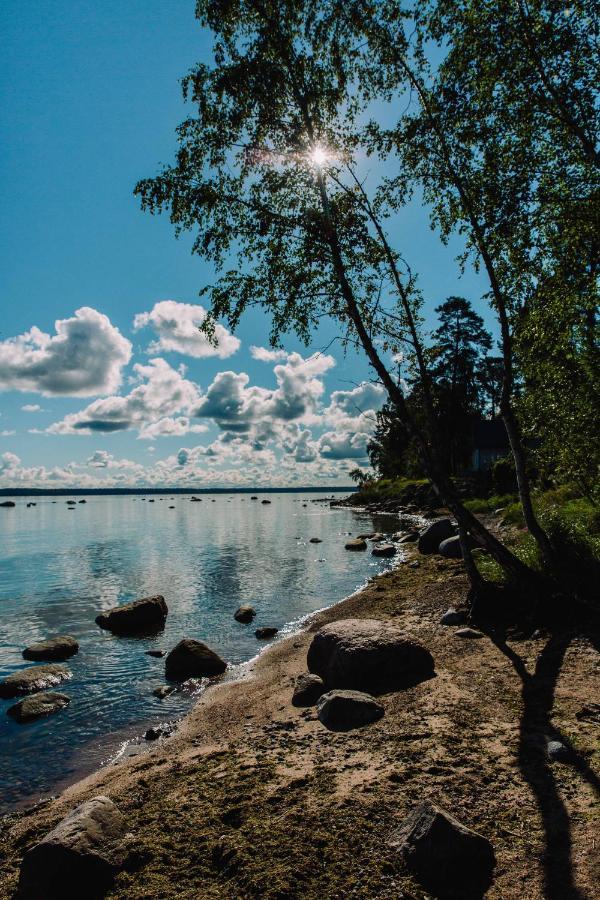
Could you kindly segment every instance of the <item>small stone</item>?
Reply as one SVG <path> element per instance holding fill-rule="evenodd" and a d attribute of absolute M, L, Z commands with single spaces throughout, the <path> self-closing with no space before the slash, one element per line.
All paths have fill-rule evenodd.
<path fill-rule="evenodd" d="M 163 699 L 167 696 L 175 691 L 175 687 L 168 685 L 163 685 L 156 688 L 152 691 L 153 695 L 160 699 Z"/>
<path fill-rule="evenodd" d="M 309 673 L 304 673 L 297 679 L 292 699 L 292 705 L 296 707 L 304 707 L 313 706 L 326 691 L 326 687 L 323 679 L 316 675 Z"/>
<path fill-rule="evenodd" d="M 352 551 L 361 551 L 367 549 L 367 545 L 366 540 L 358 538 L 353 540 L 349 541 L 345 544 L 345 549 Z"/>
<path fill-rule="evenodd" d="M 165 652 L 164 650 L 156 649 L 152 649 L 145 651 L 145 654 L 151 657 L 156 658 L 161 658 L 165 656 Z"/>
<path fill-rule="evenodd" d="M 247 624 L 251 622 L 256 615 L 255 609 L 250 605 L 241 605 L 234 614 L 234 619 L 240 623 Z"/>
<path fill-rule="evenodd" d="M 67 695 L 57 692 L 52 692 L 48 691 L 34 694 L 26 697 L 8 709 L 6 713 L 20 723 L 25 723 L 57 712 L 69 705 L 70 699 Z"/>
<path fill-rule="evenodd" d="M 313 544 L 317 544 L 322 542 L 322 540 L 320 538 L 314 537 L 312 538 L 311 538 L 309 542 Z"/>
<path fill-rule="evenodd" d="M 451 607 L 447 611 L 440 619 L 440 624 L 446 626 L 462 625 L 466 623 L 467 619 L 466 613 L 457 611 L 457 610 Z"/>
<path fill-rule="evenodd" d="M 408 563 L 408 567 L 413 568 L 411 569 L 416 569 L 420 567 L 420 563 L 417 559 Z"/>
<path fill-rule="evenodd" d="M 478 639 L 484 637 L 483 633 L 479 630 L 468 627 L 466 628 L 462 628 L 453 633 L 455 637 L 470 639 Z"/>
<path fill-rule="evenodd" d="M 320 722 L 331 731 L 347 731 L 373 723 L 384 716 L 384 708 L 373 696 L 359 691 L 349 690 L 333 690 L 322 695 L 317 704 L 317 715 Z"/>
<path fill-rule="evenodd" d="M 571 753 L 568 747 L 558 740 L 549 740 L 546 746 L 546 750 L 549 758 L 558 761 L 568 761 L 571 757 Z"/>
<path fill-rule="evenodd" d="M 64 660 L 76 654 L 79 649 L 79 644 L 74 638 L 68 635 L 61 635 L 32 644 L 23 650 L 22 655 L 24 659 L 35 661 L 59 661 Z"/>
<path fill-rule="evenodd" d="M 255 630 L 255 636 L 259 639 L 269 639 L 273 637 L 278 633 L 278 629 L 274 627 L 262 627 Z"/>

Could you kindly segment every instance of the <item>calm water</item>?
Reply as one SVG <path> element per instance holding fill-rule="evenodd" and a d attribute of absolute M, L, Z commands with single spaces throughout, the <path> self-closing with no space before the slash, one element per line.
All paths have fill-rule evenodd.
<path fill-rule="evenodd" d="M 205 495 L 201 504 L 183 496 L 145 501 L 138 497 L 90 497 L 71 512 L 64 499 L 37 498 L 35 507 L 26 508 L 26 498 L 18 498 L 15 509 L 0 509 L 0 679 L 27 664 L 20 653 L 27 644 L 60 633 L 72 634 L 80 643 L 80 653 L 67 662 L 74 678 L 57 688 L 72 697 L 70 706 L 56 715 L 25 725 L 16 724 L 5 712 L 14 701 L 0 700 L 0 810 L 49 794 L 68 779 L 92 770 L 113 754 L 126 736 L 142 732 L 149 725 L 180 718 L 194 699 L 179 693 L 159 701 L 151 691 L 164 682 L 164 660 L 146 656 L 145 649 L 170 649 L 184 635 L 204 640 L 233 665 L 250 660 L 265 644 L 254 637 L 254 628 L 264 625 L 285 628 L 307 614 L 343 598 L 390 564 L 366 554 L 344 551 L 346 534 L 394 525 L 364 514 L 309 501 L 318 495 L 271 495 L 269 506 L 241 495 Z M 165 596 L 170 611 L 164 632 L 152 638 L 117 638 L 95 626 L 96 615 L 115 604 L 158 593 Z M 245 602 L 253 604 L 258 612 L 253 625 L 240 625 L 232 618 L 236 607 Z M 309 537 L 321 537 L 323 544 L 309 544 Z"/>

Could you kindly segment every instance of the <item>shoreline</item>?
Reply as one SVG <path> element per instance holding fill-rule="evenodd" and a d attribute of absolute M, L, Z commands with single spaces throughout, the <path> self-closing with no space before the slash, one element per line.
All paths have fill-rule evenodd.
<path fill-rule="evenodd" d="M 65 789 L 58 798 L 4 821 L 0 837 L 1 899 L 13 900 L 20 855 L 80 801 L 105 793 L 121 808 L 136 842 L 136 863 L 119 875 L 109 897 L 126 900 L 145 897 L 279 898 L 401 897 L 423 898 L 425 894 L 396 858 L 387 839 L 415 804 L 428 797 L 492 841 L 498 862 L 495 882 L 486 896 L 498 900 L 547 897 L 548 809 L 540 808 L 530 767 L 553 782 L 569 817 L 572 847 L 568 861 L 560 856 L 560 877 L 575 880 L 584 897 L 593 897 L 600 870 L 593 846 L 598 827 L 593 815 L 593 789 L 569 767 L 541 759 L 524 760 L 520 743 L 528 713 L 520 677 L 509 659 L 492 640 L 463 641 L 438 623 L 442 612 L 465 599 L 467 584 L 461 562 L 418 556 L 418 568 L 408 566 L 417 552 L 410 544 L 401 563 L 369 580 L 361 590 L 312 615 L 301 630 L 263 649 L 240 679 L 213 685 L 190 710 L 173 736 L 152 745 L 144 755 L 104 768 Z M 386 716 L 376 724 L 348 733 L 329 733 L 317 720 L 314 708 L 300 709 L 290 706 L 294 681 L 306 668 L 306 653 L 314 632 L 326 622 L 350 617 L 391 619 L 433 653 L 437 675 L 409 690 L 382 696 Z M 566 648 L 554 692 L 553 724 L 569 733 L 592 766 L 595 727 L 577 719 L 576 711 L 600 684 L 596 650 L 581 637 Z M 547 641 L 542 637 L 510 643 L 531 674 Z"/>

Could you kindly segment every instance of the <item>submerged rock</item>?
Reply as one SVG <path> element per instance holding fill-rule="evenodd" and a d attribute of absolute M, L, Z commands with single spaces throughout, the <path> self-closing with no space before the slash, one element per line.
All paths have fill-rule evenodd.
<path fill-rule="evenodd" d="M 317 704 L 317 715 L 320 721 L 329 729 L 335 731 L 346 731 L 365 726 L 383 717 L 385 708 L 369 694 L 354 690 L 333 690 L 322 695 Z"/>
<path fill-rule="evenodd" d="M 450 519 L 446 518 L 432 522 L 420 535 L 418 539 L 418 548 L 421 553 L 426 554 L 437 552 L 441 543 L 448 538 L 453 537 L 456 533 L 456 528 Z"/>
<path fill-rule="evenodd" d="M 345 547 L 346 550 L 355 551 L 361 551 L 367 549 L 367 544 L 365 539 L 357 538 L 346 542 Z"/>
<path fill-rule="evenodd" d="M 448 813 L 429 801 L 425 801 L 413 810 L 390 841 L 391 846 L 399 851 L 405 863 L 426 889 L 438 896 L 449 896 L 465 898 L 481 898 L 492 883 L 495 860 L 493 847 L 486 838 L 468 828 Z"/>
<path fill-rule="evenodd" d="M 66 635 L 62 635 L 46 639 L 28 646 L 23 650 L 22 655 L 24 659 L 34 661 L 60 661 L 69 658 L 77 653 L 79 649 L 79 644 L 72 636 Z"/>
<path fill-rule="evenodd" d="M 170 680 L 183 681 L 192 677 L 208 677 L 222 674 L 227 668 L 226 662 L 214 651 L 202 642 L 192 639 L 183 639 L 170 652 L 166 657 L 165 666 L 166 677 Z"/>
<path fill-rule="evenodd" d="M 240 623 L 247 624 L 251 622 L 256 615 L 255 609 L 250 605 L 241 605 L 234 614 L 234 619 Z"/>
<path fill-rule="evenodd" d="M 7 714 L 20 723 L 25 723 L 57 712 L 69 705 L 71 699 L 67 695 L 57 692 L 47 691 L 30 695 L 21 700 L 7 710 Z"/>
<path fill-rule="evenodd" d="M 19 883 L 20 896 L 28 900 L 62 900 L 66 898 L 96 898 L 104 895 L 116 874 L 123 865 L 126 857 L 125 837 L 126 833 L 125 819 L 115 805 L 108 797 L 98 796 L 78 806 L 38 843 L 26 852 L 22 860 Z"/>
<path fill-rule="evenodd" d="M 329 689 L 336 688 L 361 690 L 371 693 L 379 693 L 413 685 L 434 674 L 434 661 L 428 650 L 404 634 L 397 626 L 385 621 L 370 619 L 347 619 L 337 621 L 324 626 L 315 634 L 308 651 L 307 660 L 309 671 L 320 676 Z"/>
<path fill-rule="evenodd" d="M 304 673 L 298 677 L 292 697 L 292 705 L 296 707 L 306 707 L 313 706 L 318 700 L 327 690 L 323 679 L 317 675 L 309 673 Z"/>
<path fill-rule="evenodd" d="M 269 639 L 275 636 L 278 632 L 278 628 L 274 627 L 270 627 L 262 627 L 255 630 L 255 636 L 259 639 Z"/>
<path fill-rule="evenodd" d="M 116 634 L 133 634 L 161 630 L 164 626 L 168 612 L 168 608 L 163 595 L 156 595 L 114 607 L 96 617 L 95 621 L 103 629 L 108 630 Z"/>
<path fill-rule="evenodd" d="M 29 667 L 13 673 L 0 682 L 0 698 L 9 698 L 41 691 L 56 686 L 72 677 L 70 670 L 65 666 L 58 664 L 49 664 Z"/>

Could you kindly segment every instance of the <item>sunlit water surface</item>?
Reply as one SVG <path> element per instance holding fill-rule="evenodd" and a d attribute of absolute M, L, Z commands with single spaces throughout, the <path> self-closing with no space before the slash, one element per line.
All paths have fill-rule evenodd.
<path fill-rule="evenodd" d="M 25 498 L 18 498 L 16 508 L 0 510 L 0 679 L 26 665 L 20 652 L 28 644 L 56 634 L 71 634 L 80 642 L 80 652 L 67 663 L 74 677 L 56 689 L 69 694 L 72 704 L 56 715 L 20 726 L 5 714 L 14 700 L 0 700 L 0 810 L 5 811 L 53 792 L 58 786 L 97 767 L 113 755 L 126 736 L 142 733 L 148 725 L 178 719 L 195 699 L 180 692 L 160 701 L 151 691 L 164 682 L 164 661 L 144 654 L 150 648 L 170 650 L 183 636 L 204 640 L 232 665 L 248 661 L 266 645 L 255 638 L 254 628 L 266 625 L 289 631 L 299 619 L 350 594 L 391 562 L 344 550 L 346 536 L 375 528 L 393 528 L 393 521 L 374 520 L 368 514 L 309 501 L 321 495 L 270 495 L 271 505 L 237 494 L 204 496 L 200 504 L 185 496 L 157 498 L 96 496 L 71 509 L 65 499 L 36 498 L 36 506 L 27 508 Z M 165 631 L 153 637 L 119 638 L 97 628 L 94 617 L 115 604 L 158 593 L 165 596 L 169 609 Z M 242 602 L 254 605 L 258 613 L 252 625 L 240 625 L 232 614 Z M 310 537 L 322 538 L 322 544 L 310 544 Z"/>

